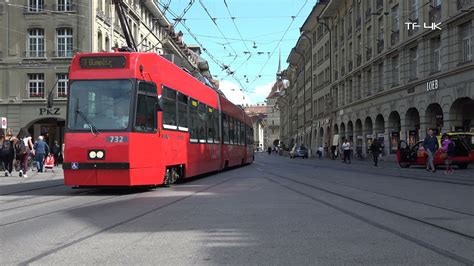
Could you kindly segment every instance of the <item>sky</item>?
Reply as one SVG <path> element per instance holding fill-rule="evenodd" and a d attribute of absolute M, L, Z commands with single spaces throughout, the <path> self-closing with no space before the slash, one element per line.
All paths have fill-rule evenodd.
<path fill-rule="evenodd" d="M 160 0 L 160 9 L 168 8 L 164 13 L 173 24 L 177 18 L 184 18 L 175 27 L 176 32 L 181 30 L 184 34 L 183 38 L 187 45 L 197 44 L 206 50 L 202 55 L 209 63 L 211 72 L 215 79 L 220 81 L 220 88 L 229 100 L 237 104 L 248 104 L 263 103 L 276 79 L 276 75 L 280 52 L 282 70 L 286 69 L 287 65 L 286 60 L 291 50 L 297 42 L 299 35 L 299 30 L 318 0 Z M 188 11 L 183 16 L 184 10 Z"/>

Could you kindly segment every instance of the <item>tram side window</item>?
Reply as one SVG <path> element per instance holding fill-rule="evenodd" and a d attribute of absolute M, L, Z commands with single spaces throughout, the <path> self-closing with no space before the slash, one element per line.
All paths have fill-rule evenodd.
<path fill-rule="evenodd" d="M 206 118 L 207 124 L 207 131 L 208 133 L 207 138 L 207 142 L 209 143 L 213 143 L 215 137 L 214 120 L 215 111 L 212 107 L 208 107 L 207 114 L 207 120 Z"/>
<path fill-rule="evenodd" d="M 187 115 L 188 98 L 185 94 L 178 93 L 178 129 L 184 131 L 188 131 L 188 113 Z"/>
<path fill-rule="evenodd" d="M 236 119 L 235 118 L 234 127 L 234 144 L 237 145 L 239 144 L 239 129 L 238 125 L 239 121 Z"/>
<path fill-rule="evenodd" d="M 234 131 L 233 118 L 229 116 L 228 115 L 229 127 L 229 144 L 233 144 L 234 136 Z"/>
<path fill-rule="evenodd" d="M 199 142 L 201 143 L 205 143 L 207 138 L 206 135 L 207 128 L 206 113 L 206 105 L 201 103 L 200 102 L 198 107 L 199 119 Z"/>
<path fill-rule="evenodd" d="M 240 132 L 241 122 L 237 120 L 236 123 L 236 134 L 237 132 L 236 136 L 237 136 L 236 140 L 236 144 L 239 145 L 240 145 L 240 141 L 241 137 Z"/>
<path fill-rule="evenodd" d="M 214 117 L 214 128 L 215 132 L 214 137 L 214 143 L 220 143 L 220 139 L 219 124 L 219 114 L 217 110 L 215 110 Z"/>
<path fill-rule="evenodd" d="M 222 134 L 223 136 L 223 140 L 225 144 L 229 144 L 229 122 L 228 117 L 227 115 L 223 113 L 222 116 L 223 130 Z"/>
<path fill-rule="evenodd" d="M 240 143 L 241 145 L 245 145 L 245 135 L 246 137 L 245 131 L 246 127 L 245 123 L 242 123 L 241 126 L 241 138 Z"/>
<path fill-rule="evenodd" d="M 150 96 L 139 94 L 137 101 L 137 109 L 136 114 L 135 125 L 134 129 L 137 131 L 146 132 L 156 132 L 157 126 L 157 108 L 156 110 L 157 103 L 157 99 L 156 95 L 154 96 Z"/>
<path fill-rule="evenodd" d="M 190 142 L 198 142 L 199 140 L 199 121 L 198 106 L 198 102 L 195 100 L 190 98 L 189 101 L 190 105 L 189 106 L 189 126 L 190 138 Z"/>
<path fill-rule="evenodd" d="M 245 126 L 245 131 L 246 135 L 245 142 L 246 145 L 249 145 L 249 130 L 248 126 Z"/>
<path fill-rule="evenodd" d="M 176 91 L 167 87 L 163 86 L 162 93 L 162 98 L 163 120 L 163 128 L 168 129 L 177 129 L 176 118 L 176 114 L 177 110 L 176 105 Z"/>
<path fill-rule="evenodd" d="M 254 131 L 252 127 L 250 130 L 251 137 L 250 141 L 252 145 L 255 143 L 254 140 Z"/>

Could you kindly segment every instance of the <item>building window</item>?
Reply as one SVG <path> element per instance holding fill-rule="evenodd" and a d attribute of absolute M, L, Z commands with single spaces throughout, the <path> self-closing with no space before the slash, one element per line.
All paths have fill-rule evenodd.
<path fill-rule="evenodd" d="M 44 74 L 34 73 L 36 74 L 28 74 L 28 85 L 29 97 L 32 98 L 43 98 L 44 96 Z"/>
<path fill-rule="evenodd" d="M 57 95 L 60 99 L 61 98 L 67 97 L 67 91 L 69 79 L 68 78 L 68 74 L 66 73 L 60 73 L 58 74 L 57 75 Z"/>
<path fill-rule="evenodd" d="M 384 72 L 383 67 L 383 63 L 379 63 L 381 64 L 378 64 L 377 69 L 378 67 L 378 78 L 377 83 L 378 89 L 379 91 L 383 91 L 384 90 L 383 85 Z"/>
<path fill-rule="evenodd" d="M 399 58 L 400 57 L 396 56 L 394 57 L 393 57 L 391 61 L 392 61 L 392 87 L 397 86 L 399 83 Z"/>
<path fill-rule="evenodd" d="M 412 22 L 416 22 L 418 21 L 419 11 L 419 0 L 409 0 L 409 7 L 410 9 L 409 18 L 411 21 Z"/>
<path fill-rule="evenodd" d="M 358 75 L 356 78 L 356 98 L 357 100 L 361 99 L 361 75 Z"/>
<path fill-rule="evenodd" d="M 100 52 L 104 51 L 103 50 L 102 41 L 102 33 L 100 32 L 98 32 L 97 45 L 99 53 Z"/>
<path fill-rule="evenodd" d="M 57 0 L 57 11 L 67 12 L 68 11 L 72 11 L 72 0 Z"/>
<path fill-rule="evenodd" d="M 439 35 L 438 37 L 431 39 L 431 46 L 433 58 L 432 67 L 431 67 L 433 72 L 437 72 L 441 70 L 441 41 Z"/>
<path fill-rule="evenodd" d="M 44 10 L 44 0 L 28 0 L 28 12 L 40 12 Z"/>
<path fill-rule="evenodd" d="M 45 57 L 45 50 L 44 33 L 44 29 L 36 28 L 32 29 L 28 29 L 28 46 L 27 57 Z"/>
<path fill-rule="evenodd" d="M 72 57 L 73 55 L 73 40 L 72 29 L 70 28 L 61 28 L 57 30 L 57 56 L 60 57 Z"/>
<path fill-rule="evenodd" d="M 348 82 L 347 91 L 348 89 L 347 96 L 347 103 L 351 103 L 353 100 L 353 84 L 352 80 L 349 80 Z"/>
<path fill-rule="evenodd" d="M 365 95 L 370 96 L 372 93 L 372 71 L 369 69 L 366 74 L 367 86 L 367 94 Z"/>
<path fill-rule="evenodd" d="M 409 78 L 412 79 L 416 79 L 418 76 L 418 48 L 416 47 L 414 47 L 409 50 L 409 56 L 410 60 L 409 65 Z"/>
<path fill-rule="evenodd" d="M 461 50 L 460 48 L 461 54 L 461 61 L 464 62 L 470 61 L 472 56 L 471 45 L 471 40 L 470 27 L 471 21 L 460 26 Z"/>
<path fill-rule="evenodd" d="M 398 5 L 397 5 L 392 8 L 392 30 L 395 31 L 399 31 L 399 18 Z"/>

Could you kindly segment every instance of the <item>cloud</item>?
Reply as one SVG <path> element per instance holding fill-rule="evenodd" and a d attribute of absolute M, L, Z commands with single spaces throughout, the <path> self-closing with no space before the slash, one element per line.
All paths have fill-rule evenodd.
<path fill-rule="evenodd" d="M 223 80 L 219 81 L 219 89 L 224 93 L 228 100 L 237 105 L 241 105 L 248 104 L 250 103 L 249 99 L 250 98 L 245 95 L 245 93 L 241 91 L 242 88 L 236 83 L 226 80 Z"/>
<path fill-rule="evenodd" d="M 257 86 L 255 88 L 252 92 L 249 92 L 251 102 L 254 103 L 256 103 L 263 102 L 269 94 L 275 82 L 273 81 L 263 85 Z"/>

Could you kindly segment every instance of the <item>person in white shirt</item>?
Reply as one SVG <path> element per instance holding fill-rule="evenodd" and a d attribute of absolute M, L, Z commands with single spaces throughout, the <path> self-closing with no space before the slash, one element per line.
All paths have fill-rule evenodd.
<path fill-rule="evenodd" d="M 343 151 L 344 159 L 343 163 L 347 163 L 349 164 L 351 163 L 350 156 L 350 146 L 351 146 L 347 139 L 344 139 L 342 146 Z"/>
<path fill-rule="evenodd" d="M 324 149 L 322 145 L 320 147 L 319 145 L 318 151 L 318 155 L 319 159 L 322 159 Z"/>

